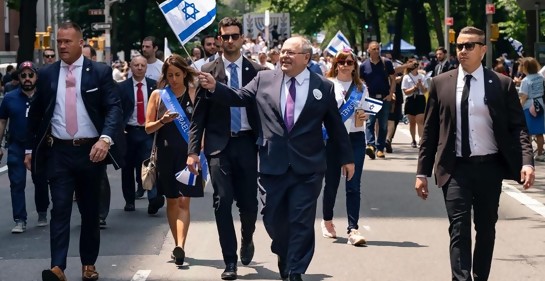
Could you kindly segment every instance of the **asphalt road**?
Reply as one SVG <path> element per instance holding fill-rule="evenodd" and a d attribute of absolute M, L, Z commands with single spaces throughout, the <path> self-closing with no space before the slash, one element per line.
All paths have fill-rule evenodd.
<path fill-rule="evenodd" d="M 416 149 L 411 148 L 406 126 L 402 126 L 394 141 L 394 153 L 386 155 L 386 160 L 365 160 L 362 187 L 361 230 L 368 240 L 368 247 L 355 247 L 347 245 L 344 185 L 339 188 L 334 220 L 339 238 L 335 240 L 322 238 L 320 233 L 321 203 L 315 225 L 317 235 L 316 252 L 304 280 L 315 281 L 323 280 L 392 281 L 410 280 L 427 281 L 450 280 L 448 249 L 448 223 L 440 189 L 432 188 L 428 201 L 421 201 L 413 191 L 416 160 Z M 158 216 L 149 217 L 146 212 L 147 200 L 137 200 L 137 212 L 128 213 L 123 211 L 124 202 L 120 186 L 120 172 L 109 169 L 109 176 L 112 188 L 112 201 L 107 230 L 102 230 L 100 256 L 96 265 L 102 280 L 114 281 L 177 280 L 198 281 L 219 280 L 224 267 L 212 210 L 211 186 L 206 187 L 204 199 L 193 199 L 190 229 L 186 249 L 187 256 L 185 265 L 179 269 L 169 260 L 174 241 L 169 233 L 164 208 L 160 210 Z M 545 164 L 537 163 L 538 180 L 535 188 L 523 193 L 514 182 L 508 182 L 501 197 L 495 253 L 490 280 L 507 281 L 520 280 L 545 281 Z M 36 228 L 37 215 L 34 208 L 32 180 L 27 176 L 27 210 L 30 216 L 26 233 L 16 235 L 9 232 L 13 226 L 7 172 L 0 176 L 0 219 L 0 281 L 23 280 L 41 280 L 41 271 L 49 267 L 49 228 Z M 255 236 L 256 254 L 250 266 L 238 265 L 239 280 L 279 280 L 275 256 L 270 251 L 270 241 L 259 217 Z M 79 214 L 74 203 L 71 227 L 72 231 L 67 272 L 68 280 L 81 280 L 78 250 L 80 223 Z M 239 212 L 233 209 L 235 219 Z"/>

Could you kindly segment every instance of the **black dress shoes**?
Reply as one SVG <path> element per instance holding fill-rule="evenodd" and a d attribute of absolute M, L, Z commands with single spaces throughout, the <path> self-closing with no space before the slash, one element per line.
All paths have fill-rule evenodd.
<path fill-rule="evenodd" d="M 236 280 L 237 278 L 237 268 L 236 263 L 228 263 L 225 270 L 221 275 L 221 279 L 224 280 Z"/>
<path fill-rule="evenodd" d="M 249 265 L 252 260 L 254 255 L 255 249 L 254 244 L 252 240 L 248 241 L 245 241 L 244 238 L 241 242 L 241 246 L 240 253 L 241 263 L 244 265 Z"/>
<path fill-rule="evenodd" d="M 176 246 L 172 253 L 172 256 L 174 260 L 176 265 L 181 266 L 183 265 L 185 257 L 185 252 L 182 247 L 178 246 Z"/>
<path fill-rule="evenodd" d="M 285 260 L 279 256 L 277 256 L 278 258 L 278 266 L 280 275 L 282 280 L 288 280 L 289 274 L 287 271 L 287 265 Z"/>
<path fill-rule="evenodd" d="M 145 190 L 141 189 L 143 190 L 136 191 L 135 193 L 135 197 L 136 199 L 140 199 L 144 196 Z"/>
<path fill-rule="evenodd" d="M 289 279 L 289 281 L 302 281 L 302 279 L 301 274 L 293 273 L 295 274 L 290 274 Z"/>
<path fill-rule="evenodd" d="M 135 205 L 130 203 L 127 203 L 124 208 L 124 211 L 129 212 L 135 211 Z"/>
<path fill-rule="evenodd" d="M 99 220 L 99 225 L 100 229 L 105 229 L 107 226 L 106 220 L 101 218 Z"/>

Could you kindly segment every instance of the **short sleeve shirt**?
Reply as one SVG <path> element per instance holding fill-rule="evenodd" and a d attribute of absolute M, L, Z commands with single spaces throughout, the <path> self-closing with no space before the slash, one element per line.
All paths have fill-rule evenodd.
<path fill-rule="evenodd" d="M 533 103 L 533 99 L 538 99 L 543 106 L 543 102 L 542 98 L 544 91 L 544 78 L 539 74 L 530 74 L 524 78 L 521 82 L 520 95 L 526 95 L 529 97 L 524 104 L 522 109 L 529 109 L 532 103 Z"/>
<path fill-rule="evenodd" d="M 369 97 L 375 97 L 376 95 L 380 95 L 384 96 L 389 94 L 390 88 L 389 79 L 389 75 L 393 75 L 395 72 L 393 65 L 391 61 L 387 59 L 382 58 L 377 64 L 372 64 L 369 58 L 360 65 L 360 76 L 367 86 L 369 93 Z"/>
<path fill-rule="evenodd" d="M 28 96 L 23 93 L 20 88 L 14 90 L 7 93 L 4 98 L 0 106 L 0 119 L 9 120 L 9 124 L 8 128 L 9 132 L 9 142 L 24 142 L 26 137 L 27 120 L 28 110 L 30 106 L 31 100 Z"/>

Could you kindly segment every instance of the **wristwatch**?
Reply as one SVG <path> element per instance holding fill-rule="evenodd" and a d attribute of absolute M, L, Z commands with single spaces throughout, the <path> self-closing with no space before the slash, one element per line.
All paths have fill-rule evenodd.
<path fill-rule="evenodd" d="M 109 138 L 105 137 L 101 137 L 100 140 L 104 141 L 106 143 L 110 146 L 111 144 L 111 140 Z"/>

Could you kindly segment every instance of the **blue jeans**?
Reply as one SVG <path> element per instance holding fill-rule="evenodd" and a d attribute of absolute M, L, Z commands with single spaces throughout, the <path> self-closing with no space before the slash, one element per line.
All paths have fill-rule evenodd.
<path fill-rule="evenodd" d="M 370 115 L 366 123 L 366 132 L 365 130 L 366 138 L 366 143 L 371 146 L 376 147 L 378 151 L 383 151 L 384 149 L 386 139 L 387 135 L 388 119 L 390 108 L 390 102 L 384 101 L 383 105 L 380 111 L 375 115 Z M 375 140 L 375 123 L 378 118 L 378 124 L 379 128 L 378 131 L 378 135 Z"/>
<path fill-rule="evenodd" d="M 25 150 L 23 144 L 15 143 L 9 143 L 8 150 L 7 161 L 8 171 L 8 175 L 10 182 L 10 186 L 12 205 L 13 217 L 14 221 L 22 221 L 26 222 L 27 218 L 25 195 L 26 179 L 26 169 L 24 165 Z"/>
<path fill-rule="evenodd" d="M 360 190 L 362 173 L 365 156 L 365 132 L 349 133 L 355 162 L 355 172 L 353 178 L 346 182 L 346 207 L 348 222 L 348 232 L 352 229 L 358 229 L 358 224 L 361 199 L 361 194 Z M 340 171 L 340 164 L 336 155 L 338 155 L 331 145 L 326 145 L 328 166 L 325 176 L 325 184 L 323 194 L 323 220 L 332 220 L 334 207 L 341 174 Z"/>

